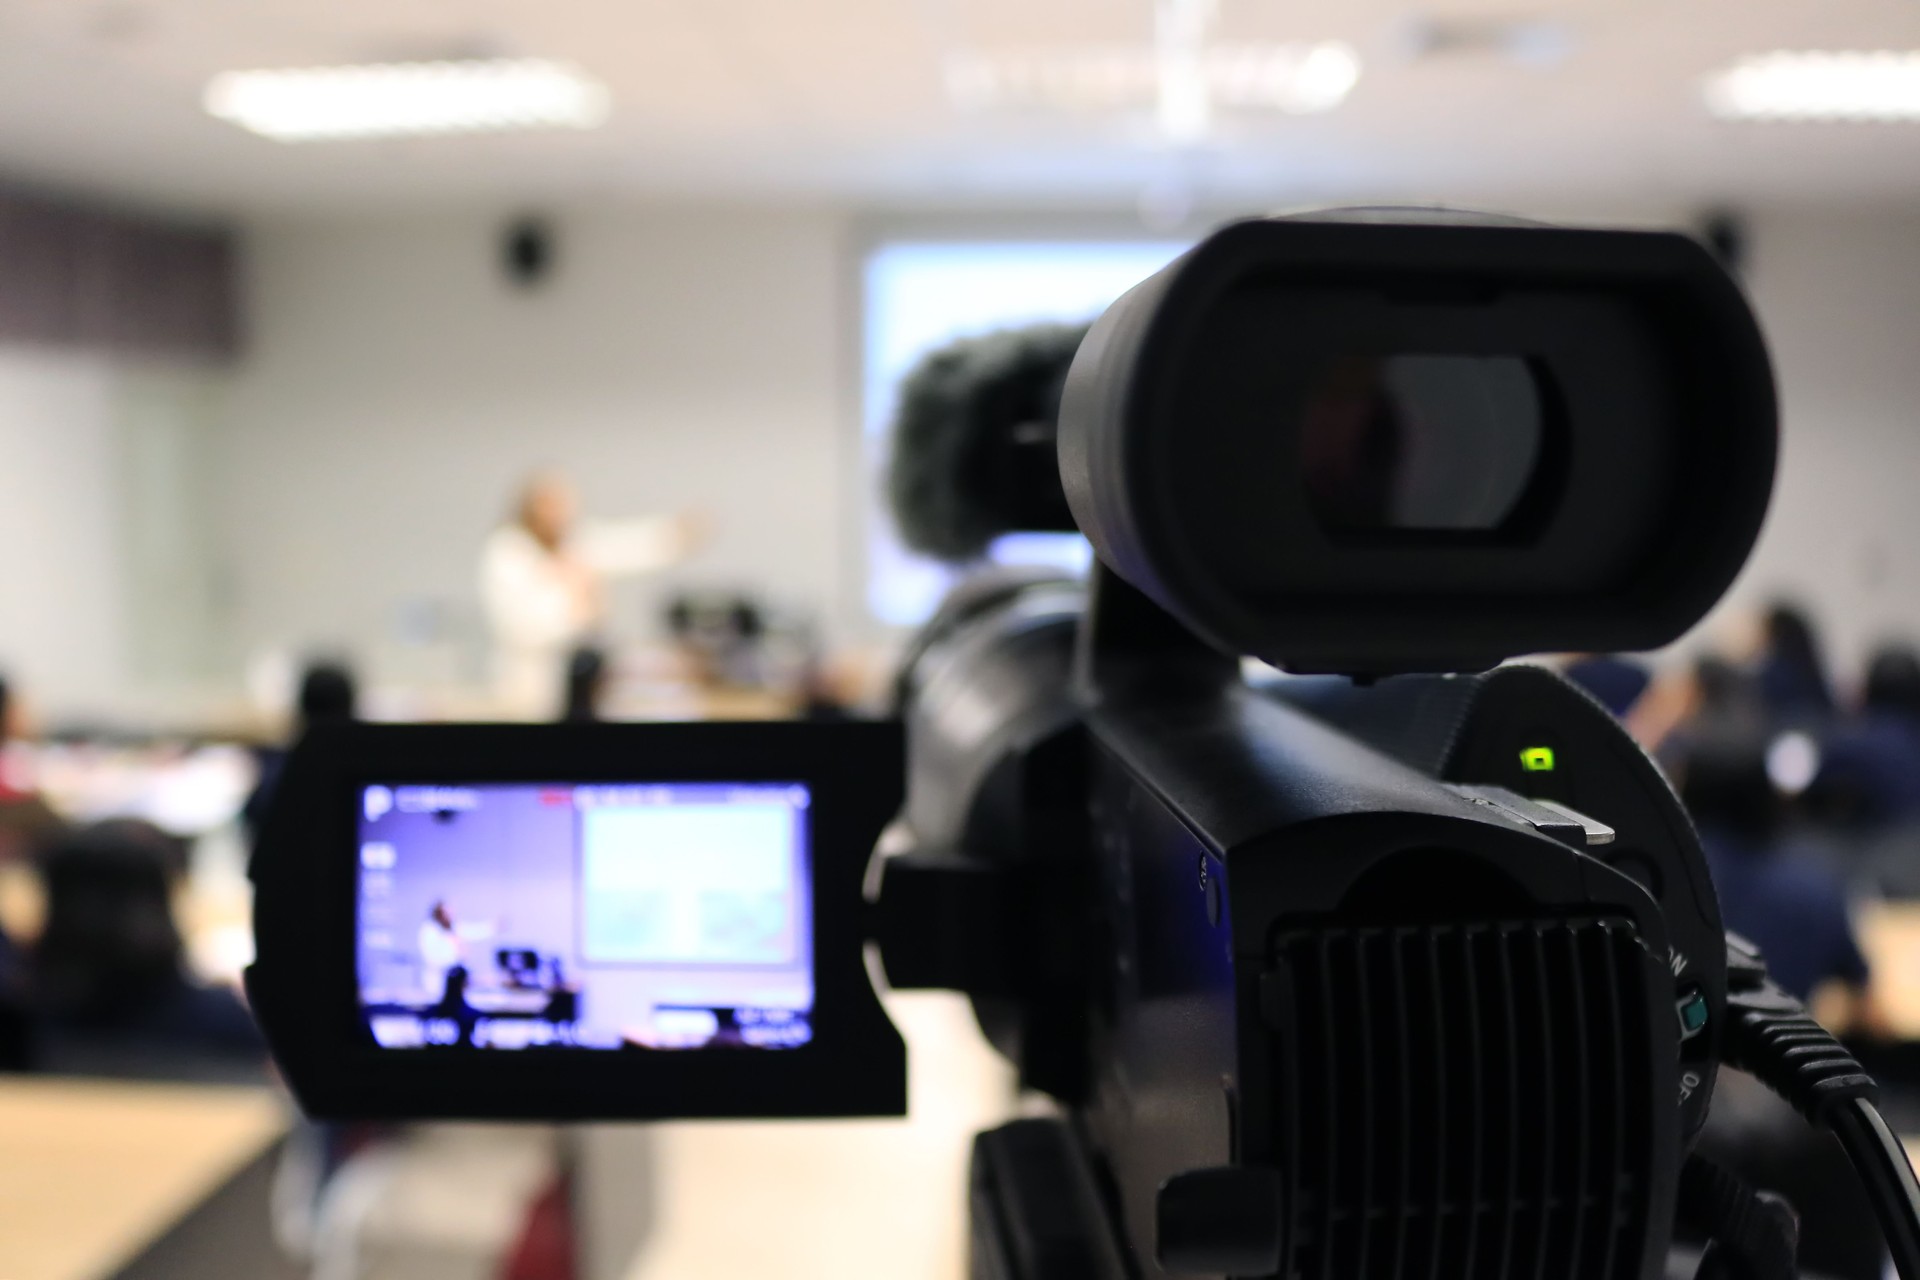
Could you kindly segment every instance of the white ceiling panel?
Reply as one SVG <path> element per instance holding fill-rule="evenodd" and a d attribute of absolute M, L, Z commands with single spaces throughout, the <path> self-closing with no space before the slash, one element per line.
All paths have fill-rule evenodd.
<path fill-rule="evenodd" d="M 1714 121 L 1701 104 L 1701 77 L 1738 56 L 1781 48 L 1920 48 L 1920 5 L 1908 0 L 1428 0 L 1216 0 L 1209 41 L 1225 44 L 1342 40 L 1360 52 L 1364 70 L 1347 101 L 1323 115 L 1293 116 L 1216 108 L 1204 138 L 1175 147 L 1159 132 L 1151 102 L 1109 111 L 967 109 L 949 95 L 947 73 L 964 56 L 1152 49 L 1153 0 L 0 0 L 0 177 L 209 211 L 487 200 L 556 201 L 605 192 L 880 201 L 1132 201 L 1143 189 L 1179 184 L 1198 202 L 1285 203 L 1303 199 L 1404 197 L 1557 204 L 1920 198 L 1920 125 L 1753 125 Z M 606 83 L 613 103 L 607 125 L 593 132 L 297 144 L 269 142 L 204 116 L 198 102 L 207 78 L 228 69 L 470 55 L 530 56 L 571 61 Z"/>

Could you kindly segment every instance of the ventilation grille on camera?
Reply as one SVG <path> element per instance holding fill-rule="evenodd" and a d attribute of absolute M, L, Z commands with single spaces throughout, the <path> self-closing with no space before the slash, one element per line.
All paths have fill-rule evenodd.
<path fill-rule="evenodd" d="M 1295 1130 L 1277 1135 L 1291 1166 L 1292 1260 L 1283 1273 L 1313 1280 L 1384 1278 L 1611 1280 L 1638 1275 L 1646 1229 L 1652 1111 L 1644 954 L 1628 924 L 1600 918 L 1312 930 L 1282 932 L 1277 941 L 1280 1050 Z"/>

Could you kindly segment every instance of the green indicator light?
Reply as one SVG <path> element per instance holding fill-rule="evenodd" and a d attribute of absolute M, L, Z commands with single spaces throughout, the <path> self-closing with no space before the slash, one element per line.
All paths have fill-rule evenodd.
<path fill-rule="evenodd" d="M 1556 764 L 1554 750 L 1549 747 L 1530 747 L 1521 750 L 1520 758 L 1523 769 L 1528 772 L 1549 772 L 1554 770 Z"/>

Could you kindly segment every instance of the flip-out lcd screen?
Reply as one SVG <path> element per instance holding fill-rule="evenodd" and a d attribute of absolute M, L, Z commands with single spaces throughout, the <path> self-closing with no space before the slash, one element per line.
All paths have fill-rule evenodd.
<path fill-rule="evenodd" d="M 358 792 L 357 974 L 360 1006 L 374 1042 L 385 1049 L 787 1049 L 809 1042 L 814 998 L 808 787 L 795 783 L 641 783 L 623 784 L 367 785 Z"/>

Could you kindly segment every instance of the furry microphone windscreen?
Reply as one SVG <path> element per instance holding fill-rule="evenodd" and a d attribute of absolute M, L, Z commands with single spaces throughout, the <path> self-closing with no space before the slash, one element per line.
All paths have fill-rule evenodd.
<path fill-rule="evenodd" d="M 979 559 L 995 536 L 1014 530 L 1071 527 L 1054 460 L 1055 421 L 1067 371 L 1088 325 L 1045 324 L 1000 331 L 954 342 L 925 356 L 903 382 L 892 437 L 887 493 L 904 543 L 922 554 L 957 564 Z"/>

